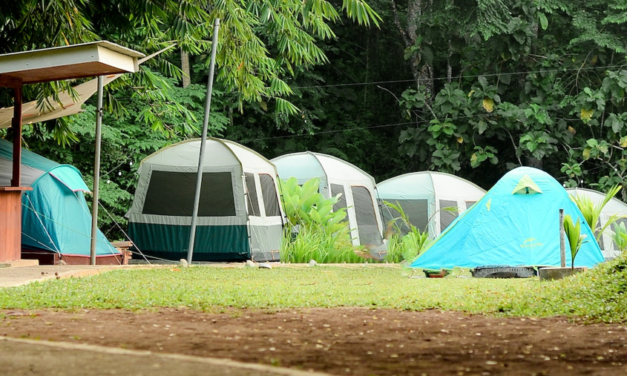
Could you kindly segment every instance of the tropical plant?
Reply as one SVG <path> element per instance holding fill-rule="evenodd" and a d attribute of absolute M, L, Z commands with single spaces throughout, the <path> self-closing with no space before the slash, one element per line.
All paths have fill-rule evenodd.
<path fill-rule="evenodd" d="M 281 250 L 281 259 L 283 262 L 298 263 L 306 263 L 313 260 L 319 263 L 362 263 L 366 260 L 357 254 L 351 243 L 347 227 L 345 227 L 337 233 L 335 237 L 329 237 L 320 227 L 306 226 L 302 226 L 296 235 L 286 232 Z"/>
<path fill-rule="evenodd" d="M 309 180 L 300 186 L 296 178 L 293 177 L 287 180 L 281 180 L 281 188 L 288 222 L 291 227 L 300 226 L 319 226 L 323 228 L 327 234 L 331 235 L 336 233 L 346 226 L 344 220 L 346 216 L 346 208 L 341 208 L 334 210 L 333 206 L 338 202 L 340 195 L 326 199 L 318 191 L 320 182 L 320 178 L 314 178 Z"/>
<path fill-rule="evenodd" d="M 571 259 L 571 268 L 575 269 L 574 268 L 576 255 L 577 255 L 580 249 L 583 244 L 589 242 L 586 239 L 585 241 L 586 235 L 581 235 L 581 225 L 579 217 L 574 225 L 571 215 L 564 215 L 564 230 L 568 239 L 570 249 Z"/>
<path fill-rule="evenodd" d="M 620 191 L 622 187 L 618 185 L 615 185 L 609 189 L 602 202 L 598 203 L 593 202 L 593 200 L 586 196 L 582 195 L 571 195 L 571 198 L 578 207 L 587 223 L 592 230 L 597 241 L 598 241 L 606 229 L 610 227 L 617 219 L 622 217 L 619 215 L 613 215 L 608 219 L 606 223 L 599 227 L 599 220 L 602 210 L 609 201 Z"/>
<path fill-rule="evenodd" d="M 620 222 L 621 223 L 614 223 L 613 228 L 613 233 L 611 237 L 620 252 L 624 252 L 627 247 L 627 229 L 624 223 Z"/>
<path fill-rule="evenodd" d="M 431 242 L 427 228 L 423 233 L 412 224 L 401 206 L 398 202 L 396 204 L 384 201 L 385 205 L 399 213 L 399 216 L 390 220 L 387 225 L 388 231 L 385 233 L 391 233 L 389 240 L 387 253 L 385 260 L 389 262 L 398 263 L 403 261 L 408 262 L 416 258 L 422 251 L 426 249 Z"/>
<path fill-rule="evenodd" d="M 281 252 L 281 259 L 290 262 L 306 262 L 313 260 L 323 263 L 336 262 L 363 262 L 362 258 L 356 255 L 351 244 L 346 219 L 346 208 L 333 208 L 339 199 L 340 195 L 326 199 L 318 191 L 320 182 L 318 178 L 311 179 L 300 186 L 296 178 L 293 177 L 287 180 L 281 180 L 281 190 L 288 222 Z"/>

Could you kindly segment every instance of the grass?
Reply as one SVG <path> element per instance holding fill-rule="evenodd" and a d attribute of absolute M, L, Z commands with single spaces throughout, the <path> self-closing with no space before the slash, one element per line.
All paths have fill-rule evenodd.
<path fill-rule="evenodd" d="M 319 263 L 362 263 L 368 260 L 357 255 L 348 234 L 348 228 L 345 227 L 337 233 L 330 236 L 325 231 L 324 226 L 303 226 L 298 233 L 292 238 L 288 239 L 287 236 L 283 239 L 281 250 L 281 260 L 290 263 L 308 263 L 311 259 Z"/>
<path fill-rule="evenodd" d="M 561 315 L 583 318 L 590 321 L 627 322 L 627 256 L 618 260 L 604 264 L 586 273 L 557 282 L 542 282 L 535 279 L 482 279 L 460 278 L 428 279 L 409 278 L 414 272 L 396 267 L 358 266 L 335 267 L 329 266 L 263 269 L 225 269 L 209 267 L 200 267 L 145 270 L 123 270 L 85 278 L 56 280 L 0 290 L 0 309 L 39 309 L 43 308 L 74 309 L 88 308 L 107 309 L 121 308 L 134 310 L 185 306 L 189 308 L 210 311 L 224 307 L 273 309 L 319 307 L 370 307 L 415 310 L 437 309 L 503 315 L 539 317 Z"/>

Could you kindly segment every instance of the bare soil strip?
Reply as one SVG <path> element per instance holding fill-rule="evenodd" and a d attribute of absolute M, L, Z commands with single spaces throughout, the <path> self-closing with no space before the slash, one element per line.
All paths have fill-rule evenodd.
<path fill-rule="evenodd" d="M 143 312 L 133 312 L 118 310 L 82 310 L 74 312 L 36 311 L 0 311 L 5 316 L 0 323 L 0 335 L 4 336 L 91 344 L 111 347 L 236 360 L 306 370 L 313 370 L 340 375 L 565 375 L 627 375 L 627 324 L 590 324 L 575 323 L 562 318 L 498 318 L 450 312 L 431 311 L 419 312 L 355 308 L 315 309 L 294 309 L 279 311 L 242 310 L 230 309 L 222 313 L 203 313 L 182 308 Z"/>

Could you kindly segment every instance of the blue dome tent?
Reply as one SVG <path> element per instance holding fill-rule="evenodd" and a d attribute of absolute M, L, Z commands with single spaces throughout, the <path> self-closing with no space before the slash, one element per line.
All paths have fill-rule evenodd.
<path fill-rule="evenodd" d="M 411 265 L 415 268 L 434 269 L 460 267 L 474 267 L 490 265 L 525 266 L 560 266 L 559 208 L 564 209 L 564 214 L 572 216 L 574 223 L 578 218 L 581 222 L 581 234 L 586 236 L 587 242 L 583 244 L 575 260 L 575 266 L 591 267 L 604 260 L 602 253 L 590 229 L 576 205 L 572 202 L 564 188 L 552 177 L 543 171 L 528 167 L 519 167 L 509 172 L 478 202 L 454 221 Z M 570 258 L 567 246 L 567 266 L 570 266 Z"/>
<path fill-rule="evenodd" d="M 38 258 L 42 264 L 49 260 L 62 260 L 68 264 L 90 264 L 91 225 L 91 216 L 84 197 L 84 192 L 89 192 L 78 170 L 73 166 L 59 164 L 29 151 L 23 149 L 21 177 L 23 184 L 33 189 L 22 194 L 22 258 Z M 119 264 L 123 254 L 110 244 L 104 235 L 98 230 L 97 264 Z M 9 185 L 12 169 L 12 144 L 0 138 L 0 186 Z"/>

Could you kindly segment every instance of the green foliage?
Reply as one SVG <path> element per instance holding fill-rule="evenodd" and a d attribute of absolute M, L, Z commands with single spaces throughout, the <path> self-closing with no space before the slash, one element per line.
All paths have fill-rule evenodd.
<path fill-rule="evenodd" d="M 606 322 L 610 323 L 627 322 L 627 297 L 625 293 L 627 289 L 627 253 L 622 253 L 617 259 L 600 264 L 591 270 L 559 281 L 548 283 L 540 283 L 533 290 L 521 295 L 515 302 L 505 307 L 507 314 L 518 315 L 525 314 L 537 316 L 552 316 L 561 315 L 582 318 L 587 321 Z"/>
<path fill-rule="evenodd" d="M 393 218 L 386 226 L 394 230 L 392 235 L 389 240 L 387 253 L 385 260 L 392 263 L 411 262 L 423 251 L 428 247 L 431 242 L 427 228 L 422 232 L 412 224 L 400 204 L 396 204 L 384 201 L 385 205 L 399 213 L 399 217 Z"/>
<path fill-rule="evenodd" d="M 330 235 L 335 234 L 347 225 L 343 221 L 346 216 L 346 208 L 341 208 L 334 210 L 333 206 L 338 202 L 340 195 L 328 199 L 324 198 L 322 194 L 318 193 L 320 182 L 320 178 L 314 178 L 309 180 L 300 186 L 297 179 L 293 177 L 287 180 L 281 180 L 281 191 L 283 196 L 285 209 L 289 225 L 293 227 L 298 225 L 303 226 L 321 226 Z"/>
<path fill-rule="evenodd" d="M 571 194 L 571 199 L 575 202 L 582 214 L 588 225 L 593 230 L 593 234 L 598 242 L 602 235 L 617 219 L 622 217 L 618 215 L 613 215 L 604 223 L 602 227 L 597 227 L 600 223 L 599 219 L 602 211 L 605 206 L 623 187 L 619 185 L 616 185 L 608 190 L 602 202 L 596 203 L 587 196 Z"/>
<path fill-rule="evenodd" d="M 297 234 L 286 233 L 281 251 L 281 261 L 291 263 L 308 263 L 311 259 L 319 263 L 364 263 L 364 258 L 355 253 L 348 234 L 348 230 L 346 226 L 332 236 L 329 236 L 321 227 L 315 226 L 304 226 L 299 229 Z"/>
<path fill-rule="evenodd" d="M 356 255 L 351 244 L 346 219 L 346 208 L 334 208 L 341 195 L 326 199 L 318 191 L 321 180 L 317 178 L 311 179 L 300 186 L 296 178 L 293 177 L 287 180 L 281 180 L 281 190 L 284 202 L 284 207 L 288 220 L 288 225 L 285 230 L 285 236 L 281 250 L 281 259 L 287 262 L 304 263 L 314 260 L 321 263 L 356 262 L 363 262 L 362 258 Z"/>
<path fill-rule="evenodd" d="M 568 240 L 570 249 L 571 259 L 571 267 L 574 268 L 576 255 L 577 255 L 581 247 L 585 243 L 589 241 L 585 240 L 586 235 L 581 235 L 581 225 L 579 217 L 574 225 L 573 223 L 571 215 L 564 215 L 564 231 Z"/>
<path fill-rule="evenodd" d="M 621 223 L 613 223 L 612 241 L 617 245 L 618 251 L 623 252 L 627 249 L 627 229 L 624 223 L 620 222 Z"/>

